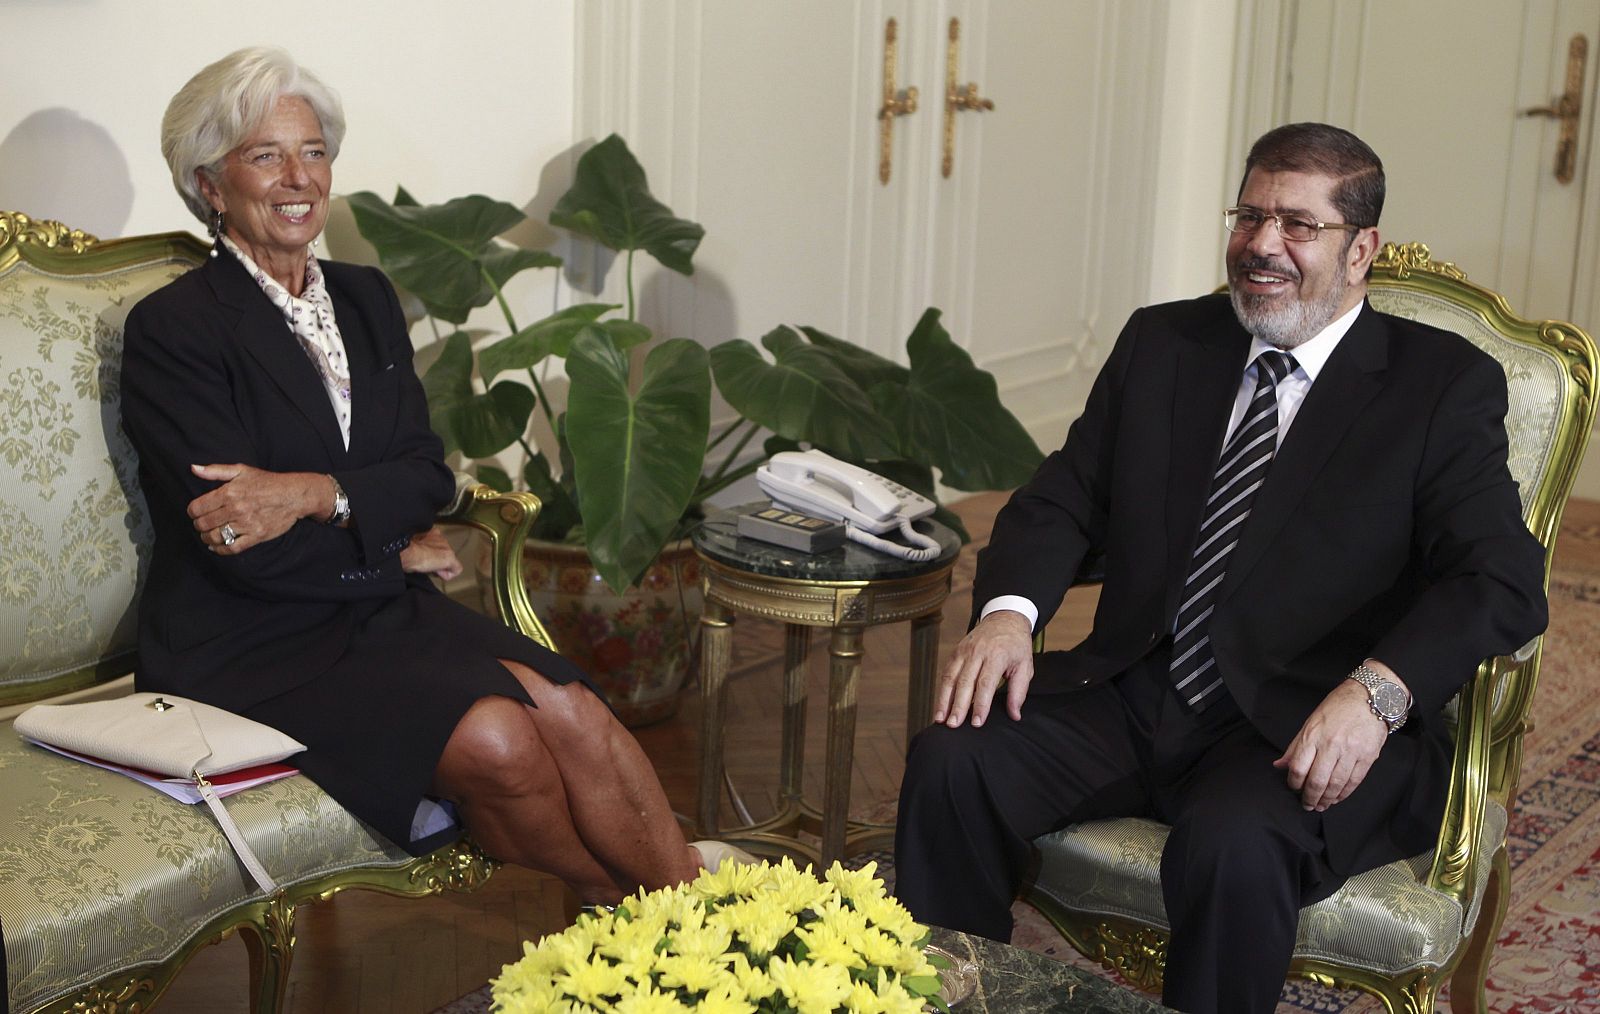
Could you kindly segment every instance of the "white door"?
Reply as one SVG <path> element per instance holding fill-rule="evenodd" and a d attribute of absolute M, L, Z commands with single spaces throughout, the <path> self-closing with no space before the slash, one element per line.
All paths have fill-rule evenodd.
<path fill-rule="evenodd" d="M 659 276 L 647 284 L 644 308 L 660 329 L 711 344 L 736 337 L 754 341 L 779 323 L 806 323 L 903 363 L 905 338 L 926 306 L 939 306 L 951 335 L 998 378 L 1002 398 L 1046 450 L 1058 445 L 1126 316 L 1141 301 L 1149 274 L 1148 237 L 1165 10 L 1160 2 L 1020 3 L 997 0 L 816 0 L 806 3 L 751 3 L 746 0 L 612 0 L 579 6 L 578 137 L 623 133 L 646 167 L 654 193 L 707 229 L 692 282 Z M 890 117 L 889 181 L 880 178 L 888 23 L 894 19 L 894 98 L 917 88 L 916 111 Z M 944 175 L 945 98 L 953 19 L 957 81 L 994 108 L 955 112 L 950 174 Z"/>
<path fill-rule="evenodd" d="M 1380 230 L 1385 240 L 1427 242 L 1436 259 L 1454 261 L 1474 280 L 1504 294 L 1513 309 L 1525 317 L 1568 319 L 1594 332 L 1600 326 L 1600 160 L 1590 157 L 1596 138 L 1596 66 L 1600 58 L 1600 0 L 1459 0 L 1446 4 L 1430 0 L 1257 0 L 1241 6 L 1242 41 L 1258 66 L 1245 68 L 1241 122 L 1244 134 L 1286 121 L 1321 120 L 1347 126 L 1373 145 L 1385 162 L 1389 195 Z M 1568 90 L 1569 67 L 1573 77 L 1572 95 L 1581 106 L 1564 180 L 1557 177 L 1563 122 L 1547 113 Z M 1600 455 L 1592 445 L 1576 492 L 1600 497 Z M 1575 46 L 1587 59 L 1573 59 Z"/>

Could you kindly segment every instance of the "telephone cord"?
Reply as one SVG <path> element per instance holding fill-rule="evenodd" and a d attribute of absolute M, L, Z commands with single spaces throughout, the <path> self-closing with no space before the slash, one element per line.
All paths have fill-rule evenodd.
<path fill-rule="evenodd" d="M 912 548 L 889 541 L 851 525 L 847 525 L 847 534 L 850 539 L 870 548 L 914 562 L 924 562 L 932 560 L 938 555 L 940 548 L 938 542 L 931 537 L 916 531 L 909 519 L 901 519 L 900 532 L 906 540 L 922 548 Z"/>

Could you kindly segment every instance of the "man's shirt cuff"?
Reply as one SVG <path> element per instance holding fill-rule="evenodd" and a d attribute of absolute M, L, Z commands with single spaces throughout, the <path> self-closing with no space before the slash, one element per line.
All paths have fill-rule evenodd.
<path fill-rule="evenodd" d="M 1037 626 L 1038 618 L 1038 609 L 1031 601 L 1024 597 L 1015 595 L 1002 595 L 991 599 L 983 608 L 980 615 L 980 620 L 995 611 L 1008 610 L 1017 612 L 1027 617 L 1031 631 Z"/>

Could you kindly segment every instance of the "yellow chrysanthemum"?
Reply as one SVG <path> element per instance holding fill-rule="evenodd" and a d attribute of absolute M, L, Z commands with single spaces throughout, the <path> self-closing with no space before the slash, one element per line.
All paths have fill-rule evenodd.
<path fill-rule="evenodd" d="M 846 1010 L 852 1014 L 883 1014 L 884 1004 L 871 984 L 863 981 L 852 981 L 850 993 L 844 1003 Z"/>
<path fill-rule="evenodd" d="M 824 919 L 807 927 L 798 928 L 794 933 L 806 944 L 809 961 L 837 964 L 842 967 L 863 969 L 867 967 L 865 960 L 840 932 Z"/>
<path fill-rule="evenodd" d="M 839 896 L 835 895 L 823 900 L 812 909 L 815 914 L 825 924 L 848 939 L 868 930 L 871 926 L 865 915 L 850 906 Z"/>
<path fill-rule="evenodd" d="M 919 949 L 910 946 L 901 948 L 901 958 L 895 962 L 891 966 L 903 976 L 939 976 L 939 969 L 929 961 L 926 953 Z"/>
<path fill-rule="evenodd" d="M 622 995 L 612 1009 L 621 1014 L 689 1014 L 694 1009 L 685 1005 L 674 995 L 659 991 L 647 983 L 638 986 L 631 991 Z"/>
<path fill-rule="evenodd" d="M 864 900 L 884 898 L 885 894 L 883 882 L 876 877 L 877 861 L 870 862 L 858 870 L 847 870 L 836 860 L 828 870 L 825 876 L 826 882 L 834 887 L 844 898 L 858 904 Z"/>
<path fill-rule="evenodd" d="M 750 1000 L 758 1002 L 772 996 L 777 987 L 763 968 L 752 966 L 744 954 L 736 952 L 729 956 L 728 969 L 736 984 Z"/>
<path fill-rule="evenodd" d="M 777 903 L 794 913 L 799 913 L 823 903 L 826 899 L 837 897 L 837 893 L 831 885 L 820 882 L 812 873 L 809 865 L 803 870 L 796 868 L 792 861 L 785 857 L 778 867 L 774 868 L 764 888 Z"/>
<path fill-rule="evenodd" d="M 506 965 L 506 970 L 516 967 L 526 967 L 535 975 L 551 975 L 575 963 L 586 961 L 592 951 L 592 940 L 574 927 L 562 933 L 546 935 L 537 945 L 524 942 L 524 958 L 515 965 Z"/>
<path fill-rule="evenodd" d="M 885 896 L 874 898 L 857 899 L 856 910 L 871 924 L 908 944 L 921 939 L 927 930 L 925 926 L 916 922 L 909 912 L 896 900 Z"/>
<path fill-rule="evenodd" d="M 682 987 L 694 993 L 706 992 L 726 977 L 727 973 L 720 965 L 714 964 L 702 957 L 679 954 L 662 954 L 655 964 L 655 970 L 660 973 L 660 985 L 668 987 Z"/>
<path fill-rule="evenodd" d="M 716 872 L 704 871 L 688 886 L 690 892 L 699 899 L 716 900 L 732 898 L 747 898 L 766 884 L 772 869 L 766 863 L 756 864 L 724 862 Z"/>
<path fill-rule="evenodd" d="M 851 986 L 849 973 L 840 966 L 795 961 L 784 955 L 768 963 L 767 972 L 773 982 L 800 1014 L 830 1014 L 850 996 Z"/>
<path fill-rule="evenodd" d="M 795 915 L 766 897 L 765 891 L 755 897 L 727 904 L 708 918 L 708 924 L 727 929 L 737 936 L 755 956 L 764 956 L 772 953 L 789 933 L 798 925 Z"/>
<path fill-rule="evenodd" d="M 656 922 L 661 925 L 696 926 L 703 922 L 704 912 L 702 900 L 681 887 L 640 893 L 636 898 L 630 899 L 629 907 L 637 919 Z"/>
<path fill-rule="evenodd" d="M 669 950 L 676 954 L 708 962 L 714 961 L 729 950 L 732 940 L 732 931 L 725 923 L 717 922 L 710 924 L 684 927 L 668 931 Z"/>
<path fill-rule="evenodd" d="M 647 976 L 657 958 L 657 947 L 666 932 L 665 922 L 655 919 L 638 918 L 631 921 L 619 920 L 614 924 L 609 938 L 597 940 L 594 946 L 595 953 L 611 958 L 628 968 L 635 980 Z"/>
<path fill-rule="evenodd" d="M 561 1000 L 561 994 L 548 973 L 536 970 L 522 961 L 505 967 L 500 977 L 490 980 L 499 1009 L 509 1014 L 519 1014 L 549 1011 Z"/>
<path fill-rule="evenodd" d="M 747 998 L 736 983 L 730 982 L 714 988 L 705 994 L 697 1003 L 695 1009 L 698 1014 L 756 1014 L 757 1005 Z"/>
<path fill-rule="evenodd" d="M 624 971 L 602 958 L 596 958 L 591 961 L 575 963 L 554 976 L 555 983 L 566 994 L 578 1000 L 599 1006 L 609 1004 L 612 998 L 631 988 L 631 984 Z"/>
<path fill-rule="evenodd" d="M 923 1007 L 923 1000 L 906 989 L 897 976 L 880 970 L 877 985 L 877 1000 L 882 1014 L 921 1014 Z"/>
<path fill-rule="evenodd" d="M 850 943 L 858 950 L 869 965 L 884 968 L 894 968 L 899 963 L 905 960 L 904 955 L 905 950 L 898 940 L 876 929 L 868 928 L 862 932 L 849 937 Z"/>

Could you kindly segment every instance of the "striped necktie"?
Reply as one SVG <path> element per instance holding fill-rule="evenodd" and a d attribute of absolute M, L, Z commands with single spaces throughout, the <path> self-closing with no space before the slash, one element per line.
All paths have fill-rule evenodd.
<path fill-rule="evenodd" d="M 1170 675 L 1181 701 L 1195 713 L 1203 710 L 1223 695 L 1223 681 L 1216 669 L 1207 627 L 1226 568 L 1227 559 L 1236 544 L 1259 488 L 1264 484 L 1277 446 L 1277 408 L 1276 385 L 1296 367 L 1290 354 L 1270 350 L 1256 359 L 1258 377 L 1254 395 L 1240 424 L 1222 452 L 1210 491 L 1175 625 Z"/>

